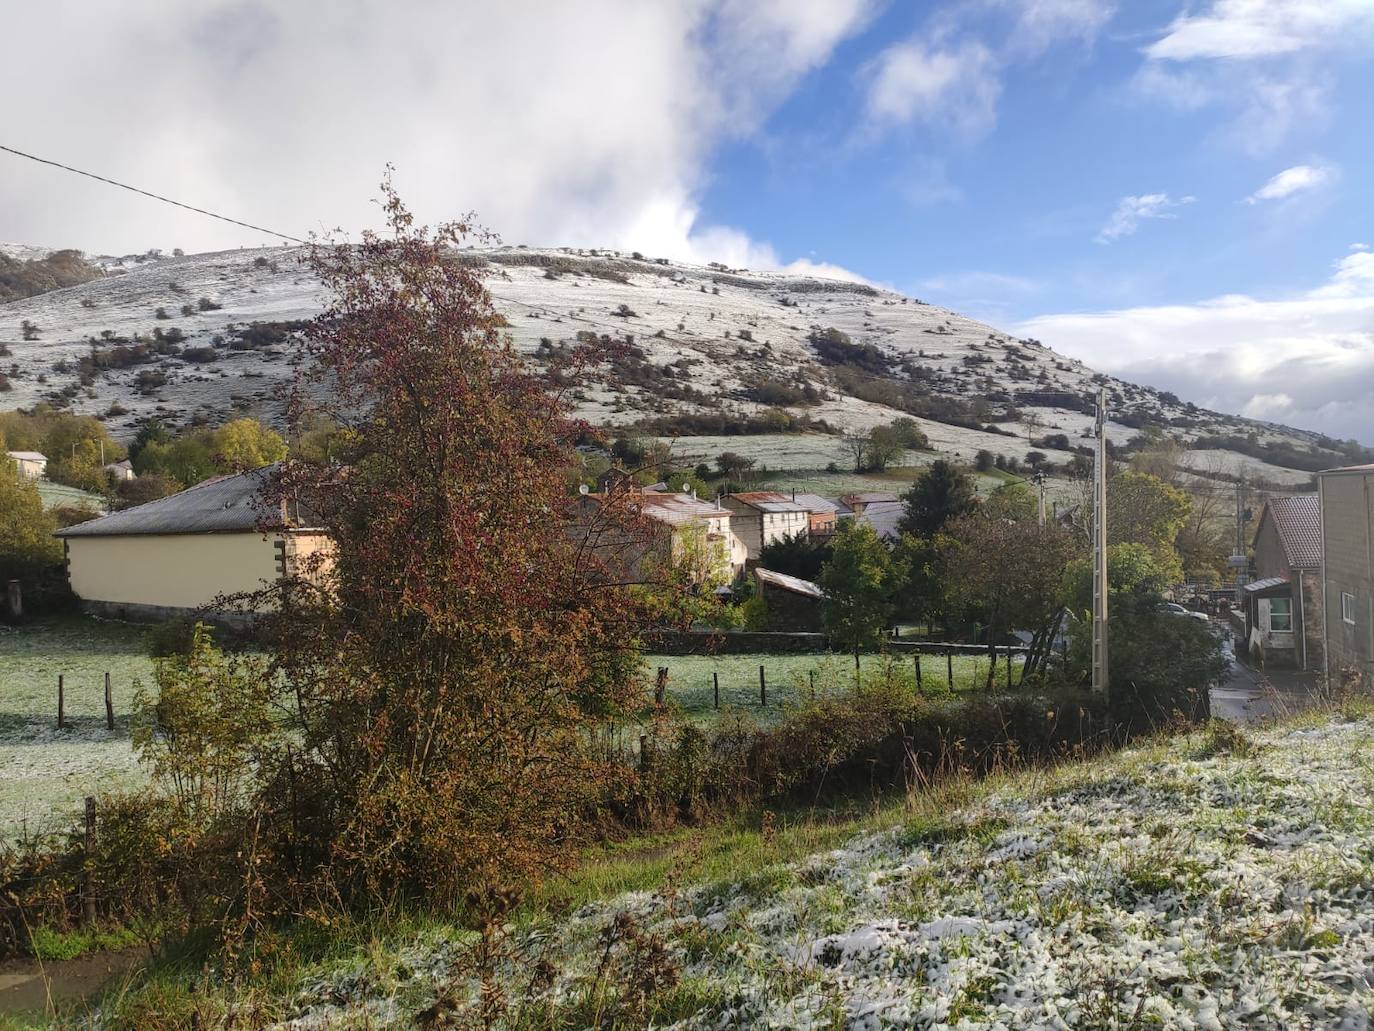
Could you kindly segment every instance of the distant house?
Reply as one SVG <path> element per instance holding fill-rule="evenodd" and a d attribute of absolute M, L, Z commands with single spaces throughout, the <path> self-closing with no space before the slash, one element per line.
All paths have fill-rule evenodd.
<path fill-rule="evenodd" d="M 856 519 L 861 517 L 868 506 L 876 504 L 888 504 L 900 502 L 896 494 L 888 492 L 860 492 L 842 495 L 839 500 L 852 512 Z"/>
<path fill-rule="evenodd" d="M 20 476 L 32 479 L 42 478 L 45 474 L 48 460 L 43 454 L 31 451 L 7 451 L 8 457 L 16 463 Z"/>
<path fill-rule="evenodd" d="M 808 533 L 813 536 L 826 536 L 834 533 L 837 528 L 837 522 L 842 512 L 849 511 L 840 502 L 815 494 L 792 491 L 792 500 L 806 509 L 808 516 Z"/>
<path fill-rule="evenodd" d="M 304 568 L 307 558 L 329 547 L 323 532 L 303 525 L 282 506 L 268 506 L 263 497 L 274 466 L 208 480 L 182 492 L 57 531 L 64 543 L 70 584 L 85 609 L 117 618 L 158 620 L 212 612 L 217 596 L 256 591 Z"/>
<path fill-rule="evenodd" d="M 113 479 L 118 481 L 132 480 L 137 476 L 129 460 L 125 459 L 117 462 L 110 463 L 104 466 L 104 471 Z"/>
<path fill-rule="evenodd" d="M 601 510 L 612 495 L 622 504 L 627 515 L 644 517 L 663 528 L 663 533 L 649 536 L 623 532 L 617 525 L 605 525 L 595 529 L 597 547 L 603 558 L 628 577 L 645 577 L 653 563 L 669 563 L 679 567 L 689 562 L 701 578 L 729 582 L 744 568 L 746 557 L 744 546 L 731 531 L 731 513 L 718 502 L 705 502 L 689 494 L 656 491 L 646 488 L 626 488 L 611 495 L 601 493 L 588 494 L 583 503 L 589 510 L 588 520 L 579 523 L 581 532 L 591 529 L 595 522 L 589 514 Z"/>
<path fill-rule="evenodd" d="M 855 522 L 872 526 L 879 538 L 890 543 L 896 541 L 900 536 L 899 525 L 905 513 L 905 505 L 899 501 L 880 501 L 868 501 L 862 506 L 862 511 L 855 516 Z"/>
<path fill-rule="evenodd" d="M 776 631 L 821 632 L 822 627 L 822 604 L 825 594 L 816 583 L 756 566 L 753 571 L 759 596 L 763 601 L 767 612 L 765 629 Z"/>
<path fill-rule="evenodd" d="M 1324 625 L 1321 582 L 1322 548 L 1322 512 L 1317 494 L 1270 498 L 1264 506 L 1253 541 L 1256 579 L 1244 586 L 1244 616 L 1247 651 L 1264 662 L 1306 670 L 1321 670 L 1324 666 Z"/>
<path fill-rule="evenodd" d="M 755 491 L 724 495 L 721 499 L 722 506 L 730 511 L 730 529 L 742 542 L 747 562 L 757 561 L 764 546 L 790 536 L 804 536 L 808 534 L 809 515 L 806 508 L 783 493 L 766 491 Z"/>
<path fill-rule="evenodd" d="M 1322 525 L 1322 595 L 1323 599 L 1325 671 L 1333 681 L 1352 670 L 1367 677 L 1374 672 L 1374 543 L 1374 503 L 1370 502 L 1374 486 L 1374 464 L 1327 470 L 1317 475 Z"/>

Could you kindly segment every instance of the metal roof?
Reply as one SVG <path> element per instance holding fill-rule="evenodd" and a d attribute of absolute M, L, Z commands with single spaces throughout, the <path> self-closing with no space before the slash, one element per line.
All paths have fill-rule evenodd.
<path fill-rule="evenodd" d="M 727 510 L 689 495 L 680 493 L 647 493 L 635 496 L 630 505 L 638 507 L 644 515 L 660 521 L 676 525 L 713 518 L 726 518 L 730 515 Z"/>
<path fill-rule="evenodd" d="M 760 582 L 787 591 L 805 596 L 819 599 L 824 597 L 824 591 L 815 583 L 801 578 L 773 571 L 760 567 L 756 567 L 754 573 Z"/>
<path fill-rule="evenodd" d="M 1364 464 L 1344 467 L 1338 467 L 1320 471 L 1317 475 L 1352 474 L 1363 474 L 1374 473 L 1374 464 Z"/>
<path fill-rule="evenodd" d="M 1314 493 L 1287 497 L 1275 497 L 1267 501 L 1265 510 L 1273 522 L 1284 551 L 1287 565 L 1291 568 L 1315 568 L 1321 565 L 1323 553 L 1322 523 L 1319 498 Z"/>
<path fill-rule="evenodd" d="M 279 511 L 265 507 L 262 495 L 277 466 L 271 465 L 250 472 L 213 478 L 173 495 L 91 520 L 57 531 L 56 536 L 63 538 L 135 535 L 153 535 L 253 531 L 261 527 L 280 528 L 286 524 Z"/>
<path fill-rule="evenodd" d="M 805 505 L 792 501 L 790 497 L 780 492 L 764 491 L 734 493 L 726 496 L 761 511 L 771 513 L 796 512 L 807 512 Z"/>
<path fill-rule="evenodd" d="M 796 503 L 806 508 L 809 513 L 839 513 L 843 507 L 839 502 L 816 494 L 808 493 L 796 493 L 793 498 Z"/>
<path fill-rule="evenodd" d="M 1267 590 L 1281 586 L 1290 586 L 1289 581 L 1282 577 L 1271 577 L 1264 579 L 1255 581 L 1243 585 L 1243 590 L 1250 593 L 1254 593 Z"/>

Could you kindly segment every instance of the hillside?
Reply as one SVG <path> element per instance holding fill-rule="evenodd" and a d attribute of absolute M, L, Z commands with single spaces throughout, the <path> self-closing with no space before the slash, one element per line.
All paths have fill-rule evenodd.
<path fill-rule="evenodd" d="M 513 1002 L 532 1001 L 509 1027 L 844 1028 L 1366 1028 L 1373 999 L 1367 966 L 1374 949 L 1374 776 L 1360 757 L 1374 744 L 1374 722 L 1326 715 L 1242 735 L 1224 726 L 1045 771 L 1030 771 L 930 796 L 918 793 L 837 835 L 843 828 L 788 827 L 715 835 L 708 829 L 656 842 L 639 856 L 611 853 L 554 888 L 572 904 L 529 907 L 499 951 L 497 981 Z M 261 992 L 225 987 L 260 1019 L 273 1015 L 283 1029 L 435 1027 L 473 1000 L 468 931 L 425 925 L 297 972 Z"/>
<path fill-rule="evenodd" d="M 919 418 L 935 449 L 967 459 L 981 449 L 1021 457 L 1034 447 L 1055 463 L 1067 462 L 1092 429 L 1091 398 L 1103 383 L 1111 396 L 1112 442 L 1124 446 L 1149 426 L 1205 446 L 1188 462 L 1213 479 L 1242 472 L 1276 483 L 1304 482 L 1315 469 L 1347 462 L 1353 453 L 1316 434 L 1207 411 L 1174 396 L 1106 377 L 1034 340 L 1015 339 L 987 325 L 894 292 L 842 281 L 670 263 L 610 252 L 499 248 L 464 252 L 463 260 L 482 264 L 518 347 L 535 359 L 589 332 L 634 341 L 626 358 L 572 394 L 580 413 L 598 425 L 621 426 L 648 421 L 663 434 L 710 437 L 736 433 L 744 417 L 768 414 L 759 428 L 864 429 L 906 413 Z M 105 418 L 116 436 L 129 437 L 141 420 L 156 416 L 175 423 L 221 420 L 234 411 L 279 418 L 278 391 L 301 361 L 293 329 L 318 311 L 322 295 L 292 247 L 165 257 L 159 254 L 97 259 L 103 278 L 0 305 L 0 341 L 10 354 L 1 365 L 10 387 L 0 403 L 21 407 L 45 400 Z M 843 457 L 835 437 L 794 436 L 793 468 L 818 468 Z M 686 450 L 712 455 L 714 440 Z"/>

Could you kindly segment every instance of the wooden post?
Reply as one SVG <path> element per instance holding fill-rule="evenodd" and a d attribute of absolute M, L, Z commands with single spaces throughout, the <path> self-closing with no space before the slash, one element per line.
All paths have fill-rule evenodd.
<path fill-rule="evenodd" d="M 655 685 L 654 695 L 655 703 L 661 705 L 664 703 L 669 672 L 668 667 L 658 667 Z"/>
<path fill-rule="evenodd" d="M 713 671 L 713 681 L 714 707 L 717 711 L 720 706 L 719 671 Z"/>
<path fill-rule="evenodd" d="M 760 701 L 761 707 L 766 707 L 766 690 L 765 667 L 760 664 L 759 671 Z"/>
<path fill-rule="evenodd" d="M 83 888 L 83 915 L 86 926 L 93 926 L 96 921 L 96 903 L 94 885 L 92 880 L 91 869 L 94 859 L 94 850 L 96 834 L 96 805 L 94 797 L 89 796 L 85 797 L 85 824 L 84 847 L 86 865 Z"/>
<path fill-rule="evenodd" d="M 952 692 L 954 688 L 953 667 L 952 659 L 953 654 L 951 650 L 947 650 L 946 654 L 947 658 L 947 676 L 949 688 Z"/>
<path fill-rule="evenodd" d="M 810 698 L 814 703 L 815 697 L 815 670 L 809 670 L 808 672 L 809 678 Z"/>
<path fill-rule="evenodd" d="M 1006 669 L 1007 685 L 1008 690 L 1012 689 L 1013 683 L 1012 651 L 1009 646 L 1007 653 Z"/>
<path fill-rule="evenodd" d="M 648 740 L 647 735 L 640 735 L 640 746 L 639 765 L 641 770 L 647 770 L 650 763 L 649 759 Z"/>
<path fill-rule="evenodd" d="M 114 714 L 113 710 L 110 673 L 106 672 L 104 676 L 104 698 L 106 717 L 107 730 L 114 731 Z"/>
<path fill-rule="evenodd" d="M 57 727 L 60 730 L 65 728 L 64 707 L 64 675 L 59 674 L 58 681 Z"/>
<path fill-rule="evenodd" d="M 914 653 L 914 661 L 915 683 L 919 691 L 922 687 L 922 674 L 919 651 Z"/>

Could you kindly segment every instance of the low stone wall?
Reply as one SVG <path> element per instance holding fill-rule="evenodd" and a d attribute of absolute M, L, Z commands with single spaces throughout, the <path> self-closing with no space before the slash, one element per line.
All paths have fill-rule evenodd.
<path fill-rule="evenodd" d="M 645 636 L 644 651 L 650 654 L 676 655 L 737 654 L 813 654 L 834 650 L 827 635 L 822 633 L 738 631 L 711 632 L 699 631 L 662 631 Z M 889 641 L 884 644 L 887 651 L 899 654 L 917 653 L 939 655 L 948 653 L 986 656 L 988 650 L 986 645 L 914 641 Z M 997 655 L 1024 654 L 1028 649 L 1021 646 L 997 646 Z"/>

